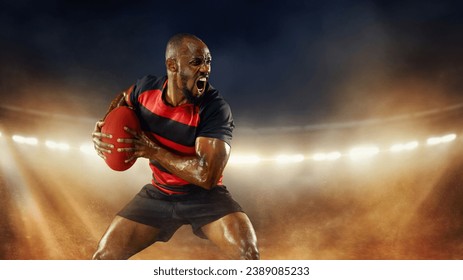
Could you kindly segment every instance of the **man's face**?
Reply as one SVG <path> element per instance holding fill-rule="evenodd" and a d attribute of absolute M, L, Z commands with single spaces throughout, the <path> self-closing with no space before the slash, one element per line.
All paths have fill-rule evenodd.
<path fill-rule="evenodd" d="M 179 74 L 179 80 L 176 82 L 179 88 L 190 103 L 196 103 L 203 95 L 206 91 L 211 70 L 211 55 L 206 45 L 200 41 L 190 40 L 186 40 L 180 51 L 178 56 Z"/>

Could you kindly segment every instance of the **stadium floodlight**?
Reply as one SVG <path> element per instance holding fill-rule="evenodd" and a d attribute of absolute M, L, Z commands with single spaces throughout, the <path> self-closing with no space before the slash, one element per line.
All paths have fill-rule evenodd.
<path fill-rule="evenodd" d="M 412 150 L 418 147 L 419 145 L 418 141 L 409 141 L 411 142 L 395 144 L 391 146 L 389 150 L 392 152 L 399 152 L 408 150 Z"/>
<path fill-rule="evenodd" d="M 431 137 L 427 139 L 426 143 L 431 146 L 432 145 L 436 145 L 441 143 L 441 141 L 440 137 Z"/>
<path fill-rule="evenodd" d="M 79 149 L 82 153 L 90 155 L 96 155 L 96 154 L 93 144 L 85 143 L 86 144 L 82 144 Z"/>
<path fill-rule="evenodd" d="M 231 155 L 229 161 L 229 163 L 234 164 L 256 164 L 260 162 L 262 160 L 260 156 L 256 155 Z"/>
<path fill-rule="evenodd" d="M 356 147 L 352 148 L 349 152 L 349 157 L 353 160 L 358 160 L 362 159 L 369 158 L 379 153 L 379 148 L 376 146 L 365 146 L 361 147 Z"/>
<path fill-rule="evenodd" d="M 455 140 L 457 136 L 455 136 L 457 135 L 452 133 L 452 134 L 443 135 L 443 136 L 432 137 L 428 138 L 426 142 L 429 146 L 445 143 L 447 143 Z"/>
<path fill-rule="evenodd" d="M 323 153 L 317 153 L 313 154 L 312 159 L 315 161 L 333 161 L 338 159 L 341 157 L 341 153 L 340 153 L 336 151 L 335 152 Z"/>
<path fill-rule="evenodd" d="M 275 161 L 280 164 L 296 163 L 301 162 L 303 161 L 305 157 L 301 154 L 287 155 L 282 154 L 275 157 Z"/>
<path fill-rule="evenodd" d="M 59 143 L 54 141 L 48 140 L 45 143 L 46 146 L 51 149 L 64 150 L 62 151 L 68 150 L 70 149 L 70 145 L 66 143 Z"/>
<path fill-rule="evenodd" d="M 446 134 L 448 135 L 441 136 L 441 141 L 442 143 L 446 143 L 454 141 L 457 138 L 456 134 Z"/>
<path fill-rule="evenodd" d="M 19 135 L 13 135 L 12 138 L 13 141 L 17 143 L 22 144 L 30 145 L 34 146 L 38 144 L 38 139 L 34 137 L 26 137 Z"/>

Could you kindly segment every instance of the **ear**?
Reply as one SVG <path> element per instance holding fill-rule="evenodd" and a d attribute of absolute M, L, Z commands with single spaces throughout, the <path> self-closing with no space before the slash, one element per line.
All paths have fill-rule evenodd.
<path fill-rule="evenodd" d="M 167 69 L 171 72 L 177 72 L 178 68 L 176 60 L 173 58 L 168 58 L 166 61 L 166 65 Z"/>

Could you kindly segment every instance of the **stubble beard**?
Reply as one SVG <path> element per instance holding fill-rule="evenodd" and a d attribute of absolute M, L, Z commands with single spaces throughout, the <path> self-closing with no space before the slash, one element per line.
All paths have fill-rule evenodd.
<path fill-rule="evenodd" d="M 187 99 L 188 103 L 190 103 L 194 105 L 198 105 L 199 101 L 200 101 L 200 97 L 196 97 L 194 96 L 192 91 L 187 89 L 187 78 L 183 75 L 181 75 L 182 87 L 182 92 L 183 96 Z"/>

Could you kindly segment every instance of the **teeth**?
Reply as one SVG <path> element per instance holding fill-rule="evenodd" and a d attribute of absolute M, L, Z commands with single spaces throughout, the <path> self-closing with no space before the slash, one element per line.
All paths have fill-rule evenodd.
<path fill-rule="evenodd" d="M 197 80 L 197 85 L 196 83 L 198 92 L 200 95 L 205 91 L 206 84 L 207 82 L 207 78 L 206 77 L 202 77 Z"/>
<path fill-rule="evenodd" d="M 205 87 L 207 80 L 206 78 L 200 78 L 197 83 L 198 89 L 202 90 Z"/>

